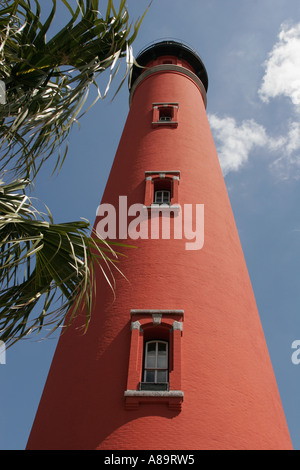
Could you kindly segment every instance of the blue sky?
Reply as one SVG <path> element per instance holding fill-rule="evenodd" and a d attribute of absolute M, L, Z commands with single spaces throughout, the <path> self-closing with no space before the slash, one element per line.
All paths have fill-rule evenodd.
<path fill-rule="evenodd" d="M 300 340 L 300 137 L 300 0 L 211 0 L 207 2 L 196 0 L 154 0 L 143 22 L 133 50 L 135 55 L 149 43 L 164 38 L 178 39 L 198 51 L 207 69 L 209 78 L 207 111 L 245 256 L 294 448 L 300 450 L 300 365 L 293 365 L 291 358 L 293 341 Z M 109 98 L 97 104 L 81 121 L 81 127 L 73 130 L 67 159 L 59 175 L 51 176 L 51 164 L 44 169 L 36 183 L 35 195 L 48 205 L 57 222 L 76 220 L 85 217 L 93 223 L 128 112 L 128 92 L 126 84 L 112 103 Z M 0 365 L 0 449 L 24 449 L 45 382 L 57 341 L 56 334 L 47 340 L 35 336 L 7 350 L 6 365 Z M 129 12 L 133 20 L 142 14 L 149 2 L 144 0 L 127 0 Z M 63 8 L 57 19 L 57 25 L 63 24 L 68 13 Z"/>

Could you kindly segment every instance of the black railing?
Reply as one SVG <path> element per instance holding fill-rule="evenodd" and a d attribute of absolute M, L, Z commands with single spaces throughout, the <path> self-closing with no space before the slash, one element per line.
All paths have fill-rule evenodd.
<path fill-rule="evenodd" d="M 139 386 L 139 390 L 142 391 L 168 391 L 169 389 L 169 383 L 167 382 L 153 383 L 155 382 L 140 382 Z"/>
<path fill-rule="evenodd" d="M 149 44 L 138 53 L 136 57 L 137 62 L 142 68 L 153 59 L 154 61 L 157 57 L 165 55 L 172 55 L 185 60 L 192 66 L 196 74 L 204 85 L 206 92 L 208 87 L 208 79 L 207 72 L 203 63 L 196 51 L 189 46 L 180 41 L 169 39 L 163 39 Z M 137 77 L 142 73 L 143 69 L 134 65 L 131 78 L 129 85 L 129 88 L 131 88 Z"/>

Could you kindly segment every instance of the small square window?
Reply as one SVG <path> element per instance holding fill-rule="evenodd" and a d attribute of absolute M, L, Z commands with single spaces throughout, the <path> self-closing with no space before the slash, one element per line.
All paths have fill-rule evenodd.
<path fill-rule="evenodd" d="M 177 117 L 178 115 L 178 103 L 153 103 L 153 114 L 152 123 L 153 127 L 161 126 L 165 125 L 173 127 L 177 127 L 178 123 Z"/>
<path fill-rule="evenodd" d="M 150 209 L 156 207 L 159 211 L 161 205 L 169 206 L 171 208 L 176 210 L 179 208 L 178 193 L 178 189 L 180 177 L 180 170 L 173 170 L 171 171 L 145 171 L 145 190 L 144 203 L 145 207 Z"/>
<path fill-rule="evenodd" d="M 171 192 L 167 190 L 159 190 L 155 191 L 154 199 L 154 203 L 159 204 L 167 204 L 169 205 L 171 201 Z"/>
<path fill-rule="evenodd" d="M 173 115 L 173 108 L 169 107 L 164 108 L 163 106 L 163 108 L 159 108 L 159 121 L 162 122 L 160 121 L 168 122 L 172 121 Z"/>

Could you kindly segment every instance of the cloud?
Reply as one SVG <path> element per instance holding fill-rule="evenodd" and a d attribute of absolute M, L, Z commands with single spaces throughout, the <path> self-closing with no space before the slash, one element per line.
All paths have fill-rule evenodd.
<path fill-rule="evenodd" d="M 265 73 L 258 93 L 261 99 L 265 102 L 269 102 L 270 98 L 275 98 L 281 96 L 285 96 L 289 98 L 299 113 L 300 111 L 300 23 L 289 27 L 285 25 L 281 25 L 281 29 L 277 41 L 269 55 L 268 59 L 265 63 Z"/>
<path fill-rule="evenodd" d="M 276 174 L 280 176 L 281 179 L 290 179 L 288 178 L 300 179 L 300 122 L 291 122 L 289 128 L 287 136 L 281 138 L 281 144 L 279 148 L 280 152 L 280 156 L 272 162 L 271 169 L 276 172 Z"/>
<path fill-rule="evenodd" d="M 212 114 L 208 116 L 216 145 L 222 170 L 225 177 L 229 172 L 240 170 L 247 162 L 251 153 L 260 148 L 272 156 L 271 169 L 281 178 L 286 179 L 291 177 L 300 179 L 300 122 L 292 119 L 286 122 L 286 133 L 272 137 L 266 130 L 264 126 L 251 119 L 245 120 L 239 125 L 233 117 L 225 117 L 221 118 Z M 300 114 L 300 23 L 292 26 L 282 25 L 278 36 L 278 40 L 269 54 L 268 59 L 265 63 L 265 73 L 258 94 L 263 102 L 267 103 L 272 99 L 282 96 L 288 97 L 293 105 L 293 110 Z"/>
<path fill-rule="evenodd" d="M 225 176 L 230 172 L 240 170 L 247 162 L 251 153 L 260 148 L 269 153 L 273 159 L 271 167 L 281 178 L 285 179 L 292 175 L 295 179 L 300 177 L 300 123 L 294 121 L 289 123 L 289 128 L 286 135 L 273 137 L 269 135 L 264 127 L 252 119 L 243 121 L 239 126 L 234 118 L 230 117 L 221 118 L 211 113 L 208 117 L 216 146 L 223 174 Z"/>
<path fill-rule="evenodd" d="M 266 147 L 268 140 L 268 138 L 264 127 L 258 124 L 252 119 L 244 121 L 239 127 L 234 118 L 229 117 L 221 118 L 212 114 L 208 116 L 208 117 L 218 151 L 218 154 L 222 170 L 224 175 L 228 174 L 231 171 L 237 171 L 248 161 L 249 153 L 256 147 Z"/>
<path fill-rule="evenodd" d="M 288 136 L 286 140 L 286 151 L 288 156 L 291 156 L 294 152 L 299 150 L 300 148 L 300 123 L 298 122 L 292 122 L 290 125 Z"/>

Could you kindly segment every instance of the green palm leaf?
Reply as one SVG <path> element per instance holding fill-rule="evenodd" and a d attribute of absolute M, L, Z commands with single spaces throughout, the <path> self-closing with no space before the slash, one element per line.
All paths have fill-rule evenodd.
<path fill-rule="evenodd" d="M 41 8 L 38 0 L 4 0 L 0 15 L 0 79 L 6 86 L 6 104 L 0 104 L 0 169 L 9 169 L 19 177 L 35 177 L 42 164 L 50 157 L 56 155 L 55 169 L 59 168 L 63 162 L 67 151 L 67 141 L 71 127 L 87 110 L 86 104 L 89 90 L 92 85 L 96 91 L 95 102 L 105 96 L 117 69 L 116 63 L 128 55 L 129 48 L 137 35 L 142 19 L 133 24 L 129 24 L 129 17 L 124 0 L 121 1 L 117 12 L 112 0 L 108 0 L 106 11 L 102 16 L 99 10 L 99 0 L 77 0 L 77 9 L 73 10 L 68 0 L 62 0 L 71 18 L 66 26 L 47 41 L 46 36 L 52 24 L 56 9 L 57 0 L 52 0 L 52 8 L 45 22 L 41 21 Z M 109 72 L 108 85 L 103 96 L 97 83 L 97 77 L 106 70 Z M 122 83 L 130 69 L 128 64 Z"/>
<path fill-rule="evenodd" d="M 134 60 L 131 48 L 143 18 L 131 25 L 124 0 L 119 0 L 119 10 L 115 8 L 112 0 L 108 0 L 104 14 L 99 11 L 99 0 L 61 0 L 70 17 L 68 23 L 47 41 L 46 34 L 50 34 L 57 6 L 57 0 L 49 0 L 50 7 L 46 19 L 42 20 L 41 7 L 39 0 L 0 0 L 0 169 L 12 173 L 11 183 L 5 184 L 0 180 L 0 339 L 9 345 L 46 326 L 56 329 L 65 321 L 67 312 L 71 312 L 70 321 L 84 308 L 86 312 L 86 329 L 90 321 L 94 288 L 94 271 L 99 268 L 114 292 L 114 271 L 117 267 L 117 255 L 111 246 L 91 233 L 87 220 L 55 225 L 49 210 L 44 214 L 37 210 L 25 192 L 47 158 L 53 158 L 55 172 L 62 166 L 68 150 L 68 138 L 73 124 L 79 120 L 98 99 L 106 97 L 124 56 L 127 62 L 126 71 L 117 88 L 116 94 L 129 73 Z M 96 79 L 106 70 L 108 74 L 106 90 L 102 94 Z M 89 93 L 91 88 L 96 91 L 93 103 L 89 105 Z"/>
<path fill-rule="evenodd" d="M 51 215 L 48 211 L 47 217 L 33 206 L 32 201 L 25 195 L 24 190 L 29 183 L 22 179 L 6 185 L 0 181 L 0 323 L 0 339 L 9 345 L 24 337 L 34 330 L 38 331 L 45 326 L 56 329 L 64 322 L 68 308 L 73 307 L 69 322 L 84 308 L 86 312 L 86 328 L 90 321 L 94 288 L 94 270 L 98 265 L 114 292 L 114 279 L 113 270 L 117 268 L 117 253 L 104 241 L 95 236 L 91 237 L 89 223 L 85 221 L 59 224 L 54 224 Z M 40 313 L 32 315 L 34 308 Z"/>

